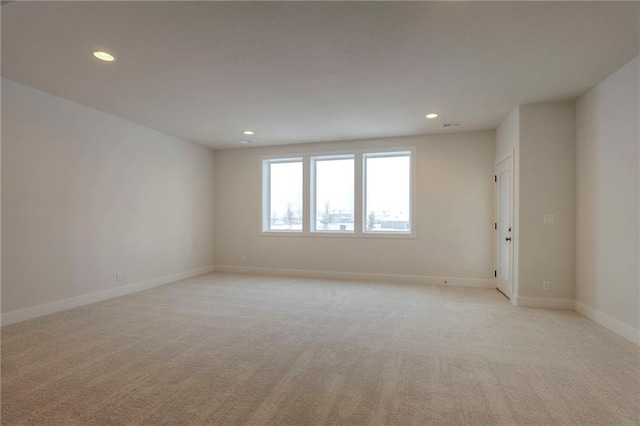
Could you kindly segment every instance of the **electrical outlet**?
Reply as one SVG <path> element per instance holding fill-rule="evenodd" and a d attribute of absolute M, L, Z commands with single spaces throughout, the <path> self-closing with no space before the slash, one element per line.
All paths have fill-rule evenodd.
<path fill-rule="evenodd" d="M 115 277 L 116 281 L 121 281 L 123 277 L 123 273 L 121 272 L 117 272 Z"/>
<path fill-rule="evenodd" d="M 242 256 L 241 261 L 244 265 L 247 261 L 247 260 L 246 256 Z"/>
<path fill-rule="evenodd" d="M 543 291 L 549 291 L 550 289 L 550 282 L 548 281 L 543 281 L 542 286 Z"/>
<path fill-rule="evenodd" d="M 382 269 L 385 269 L 386 267 L 386 263 L 385 261 L 381 261 L 380 264 Z"/>

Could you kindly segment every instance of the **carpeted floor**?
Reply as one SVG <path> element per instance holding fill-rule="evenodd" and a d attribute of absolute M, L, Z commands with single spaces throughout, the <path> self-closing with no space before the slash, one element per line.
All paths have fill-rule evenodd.
<path fill-rule="evenodd" d="M 215 273 L 2 328 L 2 424 L 64 425 L 203 424 L 229 425 L 252 424 L 292 425 L 323 424 L 340 425 L 535 424 L 638 424 L 640 420 L 640 355 L 637 347 L 574 312 L 515 308 L 496 290 L 410 285 L 291 279 L 232 275 Z"/>

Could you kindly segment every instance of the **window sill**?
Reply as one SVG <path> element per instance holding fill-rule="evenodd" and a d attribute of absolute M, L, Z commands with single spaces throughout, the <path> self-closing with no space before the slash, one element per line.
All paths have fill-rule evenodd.
<path fill-rule="evenodd" d="M 360 233 L 338 232 L 299 232 L 293 231 L 289 232 L 275 231 L 263 231 L 259 232 L 259 237 L 290 237 L 313 238 L 341 238 L 364 239 L 416 239 L 417 235 L 414 233 L 394 233 L 390 232 L 386 233 Z"/>

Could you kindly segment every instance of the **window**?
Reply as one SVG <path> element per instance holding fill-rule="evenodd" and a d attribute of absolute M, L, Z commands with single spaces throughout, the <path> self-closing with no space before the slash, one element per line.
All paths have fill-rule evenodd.
<path fill-rule="evenodd" d="M 308 236 L 318 235 L 353 236 L 373 236 L 384 237 L 384 234 L 412 236 L 414 231 L 413 223 L 414 169 L 413 164 L 414 148 L 395 151 L 371 151 L 355 150 L 351 152 L 331 153 L 262 160 L 262 233 L 290 233 Z"/>
<path fill-rule="evenodd" d="M 312 213 L 311 230 L 315 232 L 321 231 L 334 232 L 354 232 L 354 155 L 340 156 L 317 157 L 311 158 L 313 192 L 311 213 Z"/>
<path fill-rule="evenodd" d="M 263 161 L 263 180 L 264 184 L 263 197 L 263 231 L 281 231 L 285 232 L 296 231 L 301 232 L 303 220 L 303 163 L 301 158 L 292 158 L 294 159 L 269 160 Z"/>
<path fill-rule="evenodd" d="M 396 152 L 398 153 L 364 154 L 365 186 L 365 232 L 411 232 L 411 152 Z"/>

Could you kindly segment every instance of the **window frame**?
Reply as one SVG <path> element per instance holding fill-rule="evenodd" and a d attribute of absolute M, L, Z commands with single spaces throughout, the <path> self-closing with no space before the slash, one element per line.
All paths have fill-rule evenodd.
<path fill-rule="evenodd" d="M 258 217 L 258 224 L 259 236 L 296 238 L 294 237 L 311 238 L 358 238 L 389 239 L 417 239 L 417 204 L 416 199 L 418 178 L 416 165 L 417 157 L 417 146 L 401 146 L 372 147 L 352 149 L 314 151 L 265 155 L 259 156 L 259 183 L 260 213 Z M 365 156 L 393 156 L 393 154 L 410 155 L 410 232 L 402 231 L 387 231 L 369 232 L 365 231 L 366 222 L 364 216 L 366 187 L 365 182 Z M 316 216 L 312 214 L 313 200 L 315 193 L 315 182 L 312 173 L 312 164 L 313 158 L 346 158 L 350 156 L 354 158 L 354 231 L 332 231 L 326 230 L 312 231 L 312 221 Z M 265 229 L 265 223 L 270 224 L 270 193 L 269 170 L 263 165 L 272 163 L 295 162 L 302 161 L 303 170 L 302 217 L 302 230 L 273 230 Z"/>
<path fill-rule="evenodd" d="M 304 226 L 306 221 L 305 208 L 305 172 L 305 162 L 302 156 L 288 156 L 284 158 L 269 158 L 261 159 L 261 219 L 260 229 L 262 233 L 266 233 L 271 234 L 275 233 L 290 234 L 300 234 L 304 232 Z M 298 230 L 271 230 L 271 164 L 285 164 L 287 163 L 302 163 L 302 229 Z"/>
<path fill-rule="evenodd" d="M 355 184 L 356 164 L 357 161 L 355 153 L 351 153 L 347 154 L 315 155 L 309 156 L 310 164 L 310 168 L 309 172 L 310 176 L 310 203 L 309 232 L 313 233 L 330 234 L 352 234 L 356 233 L 355 221 L 356 213 L 356 202 L 355 195 L 357 191 Z M 347 160 L 353 160 L 354 171 L 353 182 L 354 200 L 353 209 L 354 229 L 342 231 L 340 230 L 328 230 L 316 229 L 317 225 L 317 169 L 316 169 L 318 161 Z"/>
<path fill-rule="evenodd" d="M 362 201 L 363 210 L 362 217 L 362 233 L 369 235 L 412 235 L 414 224 L 414 205 L 415 207 L 414 192 L 415 183 L 414 174 L 414 152 L 410 150 L 398 151 L 387 152 L 374 152 L 362 154 L 362 180 L 363 178 Z M 368 211 L 366 193 L 367 195 L 367 159 L 372 158 L 385 158 L 404 157 L 409 156 L 409 207 L 409 212 L 408 210 L 410 231 L 367 231 L 366 216 Z"/>

